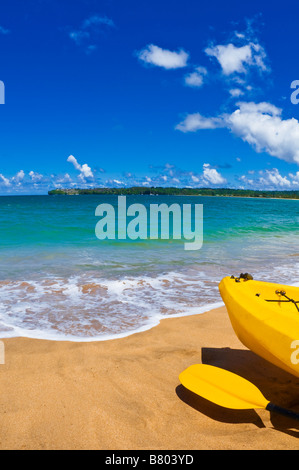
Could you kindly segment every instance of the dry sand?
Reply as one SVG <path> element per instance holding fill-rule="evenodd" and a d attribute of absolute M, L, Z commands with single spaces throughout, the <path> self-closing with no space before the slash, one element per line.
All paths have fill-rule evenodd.
<path fill-rule="evenodd" d="M 121 339 L 103 342 L 83 343 L 59 342 L 18 338 L 5 340 L 5 365 L 0 365 L 0 449 L 84 449 L 127 450 L 261 449 L 299 449 L 299 427 L 297 422 L 277 415 L 272 415 L 266 410 L 252 410 L 238 411 L 221 408 L 189 392 L 180 385 L 178 375 L 189 365 L 202 362 L 222 367 L 242 375 L 257 385 L 268 399 L 277 404 L 299 411 L 299 379 L 272 366 L 249 351 L 238 341 L 231 327 L 224 307 L 201 315 L 163 320 L 156 328 Z"/>

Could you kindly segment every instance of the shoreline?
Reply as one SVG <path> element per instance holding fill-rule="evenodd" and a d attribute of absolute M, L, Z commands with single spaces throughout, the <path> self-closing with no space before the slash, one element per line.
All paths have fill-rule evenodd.
<path fill-rule="evenodd" d="M 198 197 L 221 198 L 251 199 L 266 200 L 282 200 L 299 201 L 299 198 L 280 197 L 256 196 L 229 195 L 225 195 L 217 194 L 219 195 L 201 194 L 141 194 L 123 194 L 127 197 L 134 196 L 132 197 L 140 196 L 144 196 L 148 197 L 153 196 L 168 197 Z M 3 197 L 39 197 L 48 196 L 52 197 L 63 196 L 116 196 L 121 196 L 122 194 L 113 193 L 101 194 L 92 193 L 88 194 L 51 194 L 46 193 L 42 194 L 0 194 L 0 198 Z"/>
<path fill-rule="evenodd" d="M 53 333 L 46 333 L 41 330 L 28 330 L 18 327 L 14 327 L 15 334 L 12 336 L 0 336 L 0 341 L 3 340 L 17 338 L 25 338 L 29 339 L 59 342 L 84 343 L 104 342 L 109 341 L 122 339 L 133 335 L 147 331 L 159 325 L 161 321 L 173 318 L 180 318 L 189 316 L 200 315 L 221 307 L 224 306 L 224 302 L 220 301 L 212 304 L 208 304 L 201 307 L 196 307 L 197 313 L 183 313 L 164 315 L 160 314 L 155 316 L 145 325 L 124 333 L 103 335 L 91 337 L 84 337 L 68 335 Z M 4 326 L 10 327 L 10 325 L 6 325 Z"/>
<path fill-rule="evenodd" d="M 280 405 L 299 411 L 297 395 L 299 380 L 273 366 L 246 349 L 238 340 L 231 326 L 225 306 L 202 314 L 161 320 L 157 327 L 122 338 L 106 341 L 86 342 L 54 341 L 24 338 L 14 338 L 2 339 L 5 346 L 5 364 L 0 366 L 0 449 L 51 449 L 164 450 L 179 449 L 186 450 L 205 449 L 209 450 L 234 449 L 298 449 L 299 425 L 283 417 L 275 416 L 264 410 L 229 410 L 213 404 L 193 394 L 180 385 L 178 377 L 181 372 L 191 364 L 203 362 L 231 370 L 256 384 L 268 399 Z"/>

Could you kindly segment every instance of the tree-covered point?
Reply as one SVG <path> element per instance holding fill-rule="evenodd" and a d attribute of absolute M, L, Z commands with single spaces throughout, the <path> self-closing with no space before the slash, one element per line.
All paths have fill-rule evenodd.
<path fill-rule="evenodd" d="M 278 198 L 299 199 L 299 191 L 265 191 L 245 189 L 215 188 L 188 188 L 166 187 L 132 187 L 128 188 L 102 188 L 82 189 L 78 188 L 74 189 L 57 189 L 49 191 L 48 194 L 51 195 L 161 195 L 184 196 L 215 196 L 248 197 Z"/>

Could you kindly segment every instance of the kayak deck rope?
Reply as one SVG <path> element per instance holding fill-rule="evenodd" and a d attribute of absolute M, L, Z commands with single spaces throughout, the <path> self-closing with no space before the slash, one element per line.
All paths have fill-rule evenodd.
<path fill-rule="evenodd" d="M 268 302 L 292 302 L 295 306 L 298 312 L 299 312 L 299 308 L 297 304 L 299 303 L 299 301 L 295 301 L 295 300 L 290 298 L 287 296 L 285 291 L 281 290 L 282 291 L 276 290 L 275 293 L 282 296 L 286 298 L 288 300 L 276 299 L 269 299 L 271 300 L 264 299 Z"/>
<path fill-rule="evenodd" d="M 243 279 L 244 281 L 253 280 L 253 276 L 251 274 L 247 273 L 241 273 L 239 277 L 236 277 L 232 275 L 231 278 L 235 280 L 235 282 L 240 282 L 240 279 Z"/>
<path fill-rule="evenodd" d="M 277 299 L 264 299 L 268 302 L 290 302 L 294 304 L 298 312 L 299 312 L 299 308 L 297 304 L 299 304 L 299 300 L 297 301 L 287 296 L 285 291 L 281 290 L 277 290 L 276 289 L 275 294 L 280 295 L 286 299 L 287 300 Z M 236 283 L 237 282 L 242 282 L 239 280 L 243 279 L 243 281 L 246 281 L 253 280 L 253 276 L 251 274 L 247 273 L 241 273 L 239 277 L 235 277 L 233 274 L 230 279 L 234 279 Z M 262 294 L 258 293 L 257 292 L 256 296 L 260 296 Z"/>

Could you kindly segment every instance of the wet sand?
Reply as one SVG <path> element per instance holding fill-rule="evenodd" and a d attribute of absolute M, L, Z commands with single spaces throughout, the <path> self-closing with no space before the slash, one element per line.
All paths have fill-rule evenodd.
<path fill-rule="evenodd" d="M 5 364 L 0 366 L 0 449 L 62 449 L 149 450 L 240 449 L 299 449 L 299 423 L 263 410 L 229 410 L 213 404 L 193 394 L 180 385 L 178 375 L 190 365 L 203 362 L 236 372 L 254 383 L 268 399 L 279 405 L 299 411 L 299 379 L 290 375 L 271 365 L 244 347 L 234 334 L 224 307 L 201 315 L 163 320 L 159 325 L 150 330 L 121 339 L 101 342 L 80 343 L 48 341 L 23 338 L 4 339 L 5 349 Z"/>

